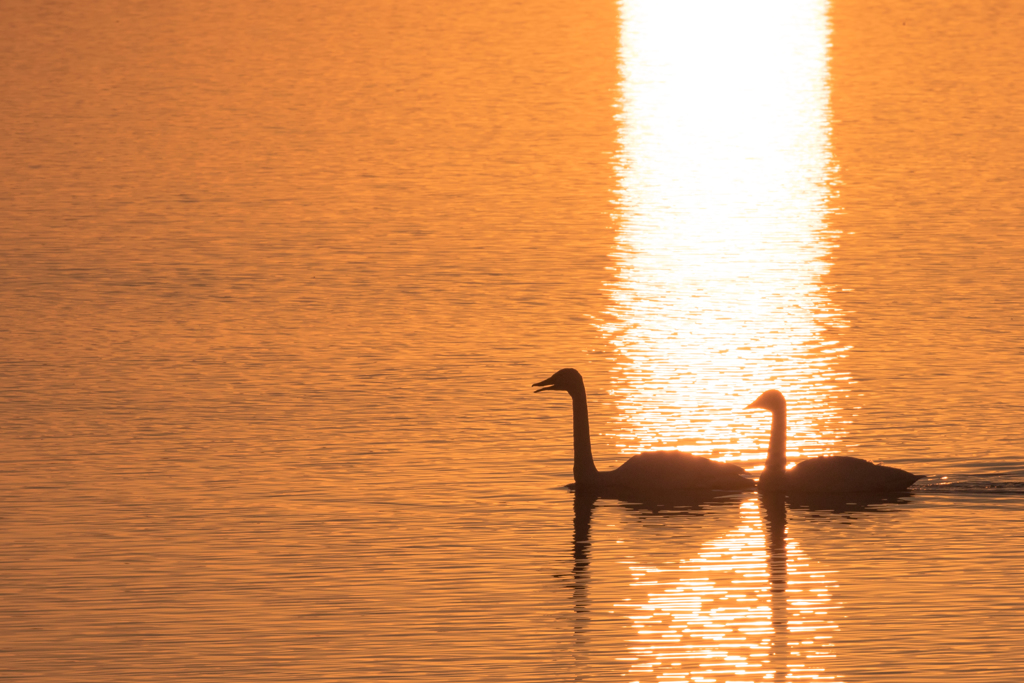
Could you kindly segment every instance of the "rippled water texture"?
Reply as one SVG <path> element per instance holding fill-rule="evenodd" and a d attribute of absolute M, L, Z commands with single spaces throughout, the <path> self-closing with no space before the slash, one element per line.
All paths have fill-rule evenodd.
<path fill-rule="evenodd" d="M 1024 160 L 1023 11 L 1013 3 L 942 7 L 910 0 L 758 3 L 598 2 L 347 3 L 12 3 L 0 23 L 0 534 L 0 679 L 23 681 L 761 681 L 765 680 L 1017 682 L 1024 667 L 1024 556 L 1017 540 L 1024 513 L 1024 331 L 1018 298 L 1024 287 Z M 571 405 L 562 393 L 531 394 L 529 385 L 568 365 L 586 377 L 596 459 L 603 470 L 648 447 L 680 447 L 759 471 L 768 439 L 767 413 L 741 410 L 764 389 L 777 386 L 790 398 L 790 456 L 853 453 L 929 476 L 909 494 L 887 498 L 771 501 L 749 494 L 638 502 L 578 497 L 563 487 L 571 478 Z"/>

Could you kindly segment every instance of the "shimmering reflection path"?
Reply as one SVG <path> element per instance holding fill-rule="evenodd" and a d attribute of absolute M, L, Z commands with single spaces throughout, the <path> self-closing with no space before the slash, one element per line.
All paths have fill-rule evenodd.
<path fill-rule="evenodd" d="M 690 681 L 697 683 L 725 680 L 836 680 L 826 673 L 825 662 L 834 657 L 832 638 L 836 625 L 829 618 L 833 585 L 829 572 L 815 565 L 794 542 L 786 540 L 784 502 L 775 500 L 762 512 L 756 498 L 740 504 L 740 523 L 734 530 L 706 544 L 695 558 L 682 561 L 677 571 L 653 567 L 633 567 L 635 586 L 650 590 L 647 603 L 618 605 L 629 610 L 638 635 L 631 648 L 631 676 L 636 680 Z"/>
<path fill-rule="evenodd" d="M 738 412 L 763 389 L 774 386 L 785 390 L 793 407 L 789 433 L 807 456 L 838 451 L 841 426 L 829 396 L 844 390 L 845 378 L 832 370 L 833 355 L 845 351 L 822 334 L 835 313 L 818 289 L 832 237 L 825 224 L 832 175 L 829 137 L 827 52 L 829 35 L 825 1 L 797 0 L 781 3 L 676 4 L 657 0 L 626 0 L 622 6 L 623 109 L 620 159 L 621 206 L 617 278 L 610 284 L 611 312 L 601 325 L 618 354 L 618 384 L 613 390 L 622 413 L 616 435 L 627 452 L 650 446 L 672 446 L 750 460 L 751 469 L 759 467 L 758 445 L 768 432 L 762 416 Z"/>

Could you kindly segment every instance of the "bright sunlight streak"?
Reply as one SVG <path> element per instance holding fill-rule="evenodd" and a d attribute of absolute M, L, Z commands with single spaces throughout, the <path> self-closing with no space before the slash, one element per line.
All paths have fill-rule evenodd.
<path fill-rule="evenodd" d="M 678 569 L 632 567 L 634 585 L 650 590 L 646 603 L 616 605 L 627 610 L 638 634 L 630 649 L 630 676 L 656 676 L 658 681 L 695 682 L 707 681 L 836 680 L 826 673 L 826 664 L 834 657 L 832 635 L 838 628 L 828 613 L 832 608 L 831 593 L 835 585 L 826 571 L 814 565 L 794 542 L 780 537 L 771 543 L 755 499 L 741 503 L 739 527 L 704 546 L 699 556 L 681 562 Z"/>
<path fill-rule="evenodd" d="M 741 411 L 764 389 L 778 387 L 791 399 L 790 437 L 801 456 L 836 452 L 839 420 L 828 397 L 849 381 L 830 370 L 830 355 L 841 352 L 824 333 L 833 313 L 819 290 L 831 239 L 826 222 L 833 175 L 830 145 L 828 71 L 829 28 L 825 1 L 680 3 L 657 0 L 624 0 L 621 5 L 623 29 L 618 278 L 611 284 L 613 307 L 603 325 L 620 355 L 619 383 L 612 391 L 622 411 L 617 433 L 625 452 L 661 445 L 748 461 L 745 466 L 759 470 L 768 435 L 766 415 Z"/>

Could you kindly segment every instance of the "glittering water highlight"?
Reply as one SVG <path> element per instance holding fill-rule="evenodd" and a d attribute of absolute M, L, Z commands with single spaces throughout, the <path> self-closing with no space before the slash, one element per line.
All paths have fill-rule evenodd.
<path fill-rule="evenodd" d="M 848 378 L 833 368 L 832 359 L 847 350 L 823 334 L 835 315 L 819 285 L 834 237 L 826 223 L 835 170 L 830 148 L 827 3 L 821 0 L 793 0 L 768 6 L 736 2 L 706 5 L 630 0 L 623 3 L 622 92 L 618 269 L 608 292 L 613 303 L 603 329 L 620 358 L 613 394 L 622 413 L 615 435 L 627 449 L 669 445 L 746 462 L 751 469 L 759 469 L 758 445 L 766 433 L 762 419 L 738 412 L 766 387 L 782 387 L 793 405 L 790 429 L 804 456 L 841 452 L 842 425 L 833 397 L 846 389 Z"/>
<path fill-rule="evenodd" d="M 795 542 L 786 539 L 786 511 L 782 501 L 769 501 L 762 512 L 756 498 L 741 502 L 739 524 L 728 533 L 705 544 L 697 556 L 682 560 L 677 568 L 631 566 L 634 586 L 650 591 L 645 603 L 616 605 L 628 609 L 638 635 L 632 641 L 630 675 L 642 680 L 704 682 L 722 680 L 836 680 L 828 674 L 827 661 L 835 656 L 832 638 L 837 625 L 831 617 L 831 593 L 835 585 L 833 573 L 810 559 Z"/>

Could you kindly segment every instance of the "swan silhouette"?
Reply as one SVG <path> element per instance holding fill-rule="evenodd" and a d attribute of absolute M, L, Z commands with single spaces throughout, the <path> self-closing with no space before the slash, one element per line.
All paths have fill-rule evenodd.
<path fill-rule="evenodd" d="M 830 493 L 883 492 L 904 490 L 923 477 L 897 468 L 880 465 L 861 459 L 847 456 L 827 456 L 808 459 L 787 470 L 786 465 L 786 400 L 780 391 L 773 389 L 761 394 L 747 409 L 758 408 L 769 410 L 772 415 L 771 433 L 766 464 L 756 487 L 763 492 Z"/>
<path fill-rule="evenodd" d="M 626 494 L 665 494 L 686 490 L 745 490 L 754 488 L 754 482 L 744 476 L 744 470 L 737 465 L 720 462 L 678 451 L 659 451 L 645 452 L 632 457 L 615 470 L 600 472 L 595 465 L 591 448 L 587 400 L 582 376 L 575 369 L 567 368 L 557 372 L 549 378 L 532 385 L 539 388 L 536 392 L 557 390 L 568 392 L 572 399 L 573 415 L 574 460 L 573 473 L 577 490 Z"/>

